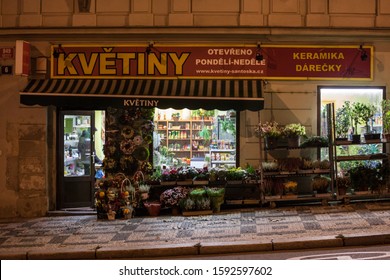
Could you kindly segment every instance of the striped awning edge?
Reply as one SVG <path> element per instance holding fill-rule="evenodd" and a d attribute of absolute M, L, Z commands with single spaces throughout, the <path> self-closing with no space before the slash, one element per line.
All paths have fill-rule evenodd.
<path fill-rule="evenodd" d="M 159 108 L 186 108 L 193 109 L 197 108 L 212 109 L 224 109 L 247 110 L 257 111 L 263 108 L 263 100 L 261 88 L 262 84 L 262 80 L 212 80 L 178 79 L 174 80 L 152 79 L 104 79 L 100 80 L 90 79 L 36 79 L 30 81 L 20 94 L 21 96 L 21 103 L 27 105 L 51 105 L 71 107 L 74 106 L 81 108 L 87 107 L 91 109 L 92 103 L 97 107 L 106 106 L 116 106 L 120 104 L 129 104 L 124 101 L 129 99 L 156 100 Z"/>

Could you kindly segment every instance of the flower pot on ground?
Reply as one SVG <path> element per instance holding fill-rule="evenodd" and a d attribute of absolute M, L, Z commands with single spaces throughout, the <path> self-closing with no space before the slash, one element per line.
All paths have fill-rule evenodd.
<path fill-rule="evenodd" d="M 175 207 L 179 207 L 181 200 L 187 198 L 189 193 L 189 189 L 185 187 L 178 186 L 170 189 L 165 190 L 160 196 L 160 201 L 163 207 L 168 207 L 172 208 Z"/>
<path fill-rule="evenodd" d="M 207 188 L 206 191 L 207 194 L 210 199 L 212 211 L 217 213 L 220 212 L 220 208 L 224 201 L 225 191 L 225 189 L 223 188 Z"/>
<path fill-rule="evenodd" d="M 158 216 L 160 214 L 161 208 L 161 203 L 157 201 L 146 201 L 145 200 L 144 205 L 148 212 L 150 216 Z"/>

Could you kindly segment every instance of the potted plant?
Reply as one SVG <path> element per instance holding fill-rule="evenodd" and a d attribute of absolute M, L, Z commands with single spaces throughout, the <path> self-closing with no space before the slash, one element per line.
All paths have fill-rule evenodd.
<path fill-rule="evenodd" d="M 160 201 L 163 207 L 178 208 L 180 204 L 181 200 L 182 200 L 188 197 L 189 192 L 188 188 L 179 186 L 177 187 L 173 187 L 175 188 L 165 190 L 160 196 Z"/>
<path fill-rule="evenodd" d="M 150 185 L 149 185 L 145 183 L 140 183 L 138 186 L 138 190 L 139 196 L 141 200 L 145 200 L 148 199 L 149 195 Z"/>
<path fill-rule="evenodd" d="M 336 141 L 343 141 L 348 140 L 348 132 L 352 124 L 351 123 L 351 106 L 349 101 L 346 101 L 342 106 L 336 110 L 336 117 L 335 115 L 336 120 L 335 125 Z"/>
<path fill-rule="evenodd" d="M 211 133 L 209 129 L 205 126 L 204 125 L 202 129 L 199 133 L 200 138 L 202 138 L 204 142 L 205 147 L 206 146 L 210 145 L 211 135 Z"/>
<path fill-rule="evenodd" d="M 255 128 L 255 132 L 259 137 L 263 137 L 265 142 L 265 145 L 267 149 L 273 149 L 277 147 L 278 145 L 278 140 L 281 138 L 282 134 L 281 128 L 280 128 L 278 123 L 274 121 L 268 122 L 268 121 L 264 123 L 259 123 L 256 129 Z"/>
<path fill-rule="evenodd" d="M 353 134 L 353 143 L 360 143 L 360 134 L 357 133 L 358 125 L 360 124 L 364 124 L 366 129 L 365 134 L 369 134 L 369 122 L 373 115 L 375 110 L 373 106 L 368 105 L 364 103 L 358 102 L 356 102 L 352 104 L 351 114 L 351 118 L 353 125 L 354 129 Z M 370 139 L 368 135 L 366 139 Z"/>
<path fill-rule="evenodd" d="M 350 186 L 351 182 L 350 177 L 341 175 L 338 175 L 336 178 L 336 184 L 337 190 L 339 195 L 345 195 L 347 191 L 347 190 Z"/>
<path fill-rule="evenodd" d="M 178 112 L 174 113 L 172 113 L 172 118 L 174 121 L 178 121 L 180 118 L 180 113 Z"/>
<path fill-rule="evenodd" d="M 211 207 L 214 213 L 215 212 L 220 212 L 220 208 L 224 201 L 225 192 L 225 188 L 219 188 L 213 187 L 211 188 L 207 188 L 206 191 L 207 195 L 210 199 L 211 203 Z"/>
<path fill-rule="evenodd" d="M 366 191 L 369 189 L 374 190 L 378 188 L 380 184 L 380 177 L 381 179 L 380 169 L 378 169 L 378 165 L 366 163 L 362 163 L 352 167 L 348 171 L 351 182 L 351 187 L 356 191 Z"/>
<path fill-rule="evenodd" d="M 384 99 L 386 100 L 382 100 L 381 104 L 382 114 L 383 133 L 383 136 L 385 140 L 386 138 L 386 142 L 390 142 L 390 100 Z"/>
<path fill-rule="evenodd" d="M 287 195 L 293 195 L 297 194 L 297 189 L 298 183 L 296 181 L 288 180 L 290 181 L 286 181 L 283 185 L 284 185 L 284 194 Z"/>
<path fill-rule="evenodd" d="M 330 179 L 326 177 L 322 176 L 315 176 L 312 180 L 311 184 L 312 188 L 315 193 L 327 193 L 330 185 Z"/>
<path fill-rule="evenodd" d="M 246 179 L 247 175 L 246 170 L 243 169 L 239 167 L 237 168 L 229 168 L 226 173 L 226 179 L 227 183 L 234 184 L 240 184 Z"/>
<path fill-rule="evenodd" d="M 299 123 L 290 123 L 292 124 L 287 124 L 282 130 L 282 135 L 286 137 L 288 142 L 288 146 L 291 147 L 299 147 L 300 143 L 300 136 L 304 136 L 306 133 L 305 128 L 306 127 Z"/>
<path fill-rule="evenodd" d="M 232 120 L 232 119 L 224 117 L 226 118 L 222 119 L 221 120 L 221 127 L 223 131 L 228 133 L 234 136 L 236 135 L 236 126 L 235 121 Z"/>
<path fill-rule="evenodd" d="M 158 216 L 160 214 L 161 208 L 161 202 L 157 201 L 144 201 L 143 203 L 145 208 L 146 208 L 150 216 Z"/>

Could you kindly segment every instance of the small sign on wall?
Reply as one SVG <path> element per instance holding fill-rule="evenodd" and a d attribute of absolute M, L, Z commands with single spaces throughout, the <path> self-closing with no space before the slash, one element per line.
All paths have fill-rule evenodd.
<path fill-rule="evenodd" d="M 6 66 L 1 66 L 0 70 L 0 74 L 5 75 L 12 75 L 13 73 L 13 67 L 10 65 Z"/>
<path fill-rule="evenodd" d="M 14 57 L 14 49 L 10 47 L 6 47 L 4 48 L 0 48 L 0 59 L 13 59 Z"/>

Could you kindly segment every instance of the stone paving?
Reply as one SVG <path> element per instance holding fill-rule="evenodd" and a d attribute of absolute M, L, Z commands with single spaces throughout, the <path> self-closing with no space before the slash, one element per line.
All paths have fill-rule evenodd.
<path fill-rule="evenodd" d="M 205 242 L 226 242 L 230 243 L 248 241 L 259 243 L 265 243 L 274 240 L 303 240 L 315 237 L 331 236 L 335 237 L 347 234 L 390 234 L 390 201 L 385 202 L 365 203 L 331 206 L 301 206 L 277 208 L 273 209 L 265 208 L 231 210 L 207 216 L 173 216 L 167 215 L 156 217 L 136 217 L 126 220 L 99 220 L 93 215 L 45 217 L 13 221 L 0 221 L 0 256 L 8 253 L 36 251 L 59 251 L 65 249 L 86 249 L 95 250 L 101 248 L 116 247 L 126 249 L 134 247 L 183 244 L 201 244 Z"/>

